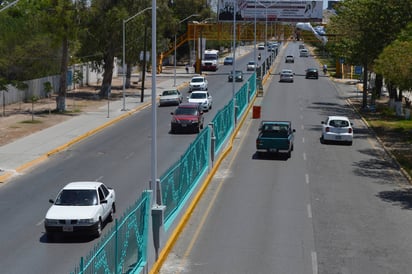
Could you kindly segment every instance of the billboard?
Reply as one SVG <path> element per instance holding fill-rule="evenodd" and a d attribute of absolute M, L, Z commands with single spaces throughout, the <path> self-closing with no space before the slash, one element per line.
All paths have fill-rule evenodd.
<path fill-rule="evenodd" d="M 256 16 L 257 21 L 295 22 L 322 22 L 323 4 L 323 0 L 309 1 L 292 1 L 284 0 L 280 1 L 272 0 L 218 0 L 218 21 L 234 21 L 234 13 L 236 13 L 236 21 L 254 21 Z"/>

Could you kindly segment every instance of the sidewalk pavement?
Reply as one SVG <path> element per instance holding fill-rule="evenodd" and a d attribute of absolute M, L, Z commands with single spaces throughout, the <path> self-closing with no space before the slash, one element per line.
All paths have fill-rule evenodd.
<path fill-rule="evenodd" d="M 118 121 L 127 117 L 138 111 L 142 108 L 151 104 L 151 87 L 144 91 L 147 95 L 144 102 L 140 102 L 140 96 L 126 96 L 124 102 L 122 98 L 116 101 L 112 101 L 107 105 L 100 107 L 97 111 L 80 113 L 80 115 L 51 127 L 22 138 L 1 147 L 0 148 L 0 185 L 12 177 L 21 173 L 25 170 L 45 160 L 52 155 L 59 152 Z M 181 88 L 188 84 L 193 74 L 186 72 L 184 67 L 177 67 L 175 79 L 174 66 L 170 67 L 164 67 L 162 73 L 156 75 L 156 92 L 158 96 L 164 89 L 173 87 L 176 81 L 176 88 Z M 146 81 L 151 81 L 151 74 L 147 74 Z"/>

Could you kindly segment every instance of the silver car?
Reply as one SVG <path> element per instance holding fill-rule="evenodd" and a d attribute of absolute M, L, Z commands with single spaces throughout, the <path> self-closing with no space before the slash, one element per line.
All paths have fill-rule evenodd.
<path fill-rule="evenodd" d="M 159 106 L 174 105 L 179 105 L 183 100 L 183 96 L 178 89 L 169 89 L 168 90 L 164 90 L 160 96 L 159 101 Z"/>
<path fill-rule="evenodd" d="M 294 72 L 292 70 L 288 69 L 283 69 L 280 73 L 280 77 L 279 82 L 294 82 Z"/>

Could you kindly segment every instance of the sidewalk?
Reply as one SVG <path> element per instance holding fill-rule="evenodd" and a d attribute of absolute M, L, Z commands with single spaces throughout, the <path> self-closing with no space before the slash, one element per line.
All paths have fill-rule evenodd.
<path fill-rule="evenodd" d="M 127 117 L 138 111 L 142 108 L 151 104 L 151 87 L 145 90 L 145 101 L 140 103 L 140 96 L 126 96 L 124 102 L 122 98 L 116 101 L 112 101 L 107 105 L 101 107 L 96 111 L 80 113 L 80 115 L 51 127 L 17 140 L 4 146 L 0 147 L 0 185 L 12 177 L 21 173 L 25 170 L 45 160 L 52 155 L 59 152 L 118 121 Z M 184 67 L 177 67 L 175 80 L 174 66 L 164 67 L 162 73 L 156 75 L 156 92 L 158 96 L 165 89 L 172 88 L 176 80 L 176 87 L 183 87 L 188 84 L 193 74 L 187 74 Z M 151 74 L 146 74 L 146 81 L 151 82 Z"/>

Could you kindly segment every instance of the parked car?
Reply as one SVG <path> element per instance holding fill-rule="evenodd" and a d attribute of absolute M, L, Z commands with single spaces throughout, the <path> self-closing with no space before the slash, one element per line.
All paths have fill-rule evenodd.
<path fill-rule="evenodd" d="M 195 103 L 200 104 L 200 106 L 203 111 L 207 111 L 211 109 L 213 100 L 211 95 L 206 91 L 193 91 L 187 98 L 189 103 Z"/>
<path fill-rule="evenodd" d="M 233 63 L 233 57 L 225 57 L 224 61 L 224 65 L 232 65 Z"/>
<path fill-rule="evenodd" d="M 290 55 L 287 55 L 285 58 L 285 63 L 294 63 L 294 56 Z"/>
<path fill-rule="evenodd" d="M 280 73 L 280 77 L 279 82 L 294 82 L 294 72 L 292 70 L 288 69 L 283 69 Z"/>
<path fill-rule="evenodd" d="M 258 44 L 258 48 L 257 46 L 258 50 L 264 50 L 265 49 L 265 45 L 263 44 Z"/>
<path fill-rule="evenodd" d="M 171 113 L 172 117 L 171 124 L 171 133 L 177 133 L 178 131 L 182 132 L 185 131 L 194 132 L 198 133 L 203 128 L 204 122 L 203 111 L 198 103 L 182 103 L 177 107 L 175 111 Z"/>
<path fill-rule="evenodd" d="M 247 71 L 254 71 L 256 68 L 256 63 L 253 61 L 249 61 L 247 65 Z"/>
<path fill-rule="evenodd" d="M 159 106 L 174 105 L 179 105 L 183 100 L 183 96 L 180 92 L 179 90 L 175 89 L 166 89 L 168 90 L 164 90 L 160 96 L 159 101 Z"/>
<path fill-rule="evenodd" d="M 299 50 L 300 54 L 300 57 L 309 57 L 309 51 L 306 49 L 304 48 Z"/>
<path fill-rule="evenodd" d="M 208 90 L 208 81 L 205 77 L 201 76 L 193 76 L 189 84 L 189 90 L 190 92 L 196 90 Z"/>
<path fill-rule="evenodd" d="M 236 70 L 235 73 L 235 81 L 238 82 L 242 82 L 243 80 L 243 72 L 240 70 Z M 233 82 L 233 71 L 230 71 L 228 78 L 229 83 L 230 82 Z"/>
<path fill-rule="evenodd" d="M 321 121 L 322 127 L 321 143 L 325 143 L 328 141 L 340 142 L 344 142 L 352 146 L 353 140 L 353 132 L 352 123 L 347 116 L 328 116 L 325 121 Z"/>
<path fill-rule="evenodd" d="M 66 185 L 58 194 L 55 200 L 50 199 L 49 201 L 52 205 L 47 212 L 44 222 L 46 232 L 48 239 L 52 241 L 56 234 L 68 235 L 71 234 L 88 234 L 97 237 L 101 235 L 103 226 L 106 221 L 112 221 L 116 210 L 115 203 L 115 191 L 100 182 L 90 181 L 81 181 L 79 182 L 72 182 Z"/>
<path fill-rule="evenodd" d="M 305 78 L 307 79 L 311 78 L 318 79 L 319 75 L 318 69 L 316 68 L 308 68 L 307 70 L 306 68 L 306 73 Z"/>

